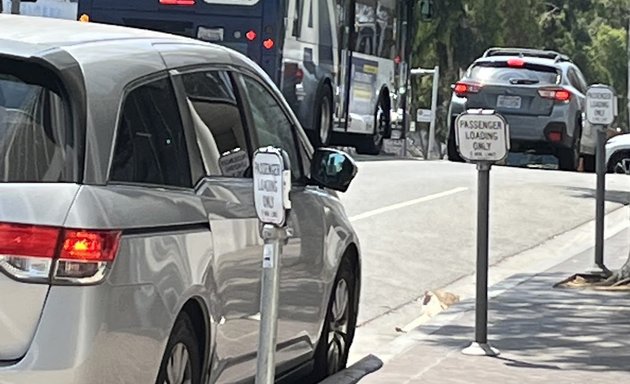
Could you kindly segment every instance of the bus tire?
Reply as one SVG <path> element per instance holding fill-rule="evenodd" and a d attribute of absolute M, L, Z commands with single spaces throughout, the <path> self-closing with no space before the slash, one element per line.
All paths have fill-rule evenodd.
<path fill-rule="evenodd" d="M 355 147 L 358 154 L 369 155 L 379 155 L 383 145 L 383 140 L 389 135 L 390 129 L 390 111 L 386 104 L 382 95 L 375 113 L 375 127 L 374 132 L 371 136 L 362 137 Z"/>
<path fill-rule="evenodd" d="M 331 89 L 327 84 L 323 84 L 318 92 L 315 105 L 313 123 L 311 131 L 311 141 L 315 147 L 320 147 L 330 145 L 332 135 L 333 113 L 333 97 Z"/>

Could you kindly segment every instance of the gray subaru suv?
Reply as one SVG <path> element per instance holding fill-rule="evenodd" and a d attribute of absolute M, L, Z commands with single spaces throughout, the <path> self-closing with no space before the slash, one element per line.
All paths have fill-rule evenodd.
<path fill-rule="evenodd" d="M 291 194 L 293 208 L 287 221 L 293 234 L 283 247 L 280 269 L 280 293 L 276 373 L 279 381 L 314 382 L 345 367 L 355 329 L 360 287 L 359 243 L 335 191 L 345 191 L 357 171 L 354 162 L 343 152 L 324 148 L 314 151 L 299 123 L 269 77 L 247 58 L 226 48 L 166 34 L 72 21 L 0 15 L 0 384 L 227 383 L 252 382 L 256 368 L 263 245 L 254 206 L 251 156 L 257 147 L 272 146 L 283 148 L 291 160 L 293 183 Z"/>
<path fill-rule="evenodd" d="M 447 144 L 447 156 L 452 161 L 463 161 L 456 148 L 454 129 L 454 123 L 457 116 L 468 109 L 489 109 L 497 111 L 505 117 L 510 126 L 511 152 L 526 152 L 556 156 L 561 170 L 573 171 L 578 168 L 580 157 L 584 157 L 584 166 L 591 171 L 594 167 L 594 160 L 596 132 L 585 120 L 585 98 L 587 83 L 579 68 L 566 56 L 553 51 L 513 48 L 490 48 L 470 66 L 461 80 L 452 86 L 453 92 L 449 110 L 449 132 Z"/>

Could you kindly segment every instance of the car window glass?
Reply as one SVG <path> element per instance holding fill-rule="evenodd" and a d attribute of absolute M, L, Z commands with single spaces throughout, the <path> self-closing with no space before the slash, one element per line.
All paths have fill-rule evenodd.
<path fill-rule="evenodd" d="M 568 79 L 573 87 L 582 92 L 583 90 L 582 88 L 576 72 L 572 67 L 568 71 Z"/>
<path fill-rule="evenodd" d="M 124 102 L 122 114 L 118 129 L 114 155 L 110 175 L 110 181 L 150 184 L 183 187 L 191 187 L 190 167 L 184 132 L 172 85 L 167 77 L 141 86 L 135 89 L 128 94 Z"/>
<path fill-rule="evenodd" d="M 46 182 L 69 181 L 72 177 L 67 168 L 68 160 L 72 155 L 74 146 L 68 121 L 69 115 L 61 95 L 49 86 L 36 84 L 2 71 L 0 75 L 0 182 Z"/>
<path fill-rule="evenodd" d="M 188 104 L 197 138 L 197 143 L 201 152 L 207 176 L 245 177 L 249 174 L 250 162 L 249 157 L 251 152 L 247 145 L 241 111 L 238 105 L 233 85 L 230 77 L 225 71 L 206 71 L 182 74 Z"/>
<path fill-rule="evenodd" d="M 471 80 L 475 80 L 483 83 L 504 84 L 508 84 L 519 81 L 532 81 L 542 85 L 554 85 L 559 83 L 560 76 L 554 68 L 549 67 L 527 68 L 513 68 L 506 65 L 494 63 L 482 63 L 473 66 L 469 72 L 468 76 Z"/>
<path fill-rule="evenodd" d="M 280 148 L 286 151 L 290 159 L 293 179 L 300 179 L 302 175 L 300 162 L 296 146 L 296 142 L 293 130 L 293 125 L 286 115 L 281 107 L 271 93 L 259 82 L 249 77 L 243 77 L 248 98 L 249 104 L 254 122 L 254 129 L 260 146 L 272 146 Z"/>

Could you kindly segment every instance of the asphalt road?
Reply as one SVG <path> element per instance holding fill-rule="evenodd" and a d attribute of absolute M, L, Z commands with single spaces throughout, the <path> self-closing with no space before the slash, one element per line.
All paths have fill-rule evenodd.
<path fill-rule="evenodd" d="M 383 160 L 376 158 L 359 158 L 359 174 L 348 192 L 341 197 L 360 237 L 363 259 L 363 281 L 359 320 L 360 327 L 368 327 L 392 311 L 419 298 L 427 290 L 439 289 L 460 278 L 475 273 L 476 202 L 476 171 L 473 165 L 443 161 Z M 494 263 L 504 258 L 518 254 L 562 233 L 569 231 L 593 219 L 595 208 L 595 175 L 547 170 L 494 166 L 491 173 L 491 247 L 490 262 Z M 607 210 L 611 211 L 630 202 L 630 177 L 625 175 L 608 175 L 607 180 Z M 412 318 L 401 318 L 396 320 L 401 327 Z"/>

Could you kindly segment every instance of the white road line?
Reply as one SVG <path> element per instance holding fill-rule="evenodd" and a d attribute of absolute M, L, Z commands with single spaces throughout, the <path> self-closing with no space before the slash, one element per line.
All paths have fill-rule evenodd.
<path fill-rule="evenodd" d="M 462 192 L 467 191 L 468 188 L 463 187 L 459 187 L 450 190 L 403 202 L 380 208 L 373 210 L 351 217 L 350 216 L 350 221 L 354 222 L 375 216 L 384 213 L 396 210 L 410 206 L 431 201 L 456 194 Z"/>

